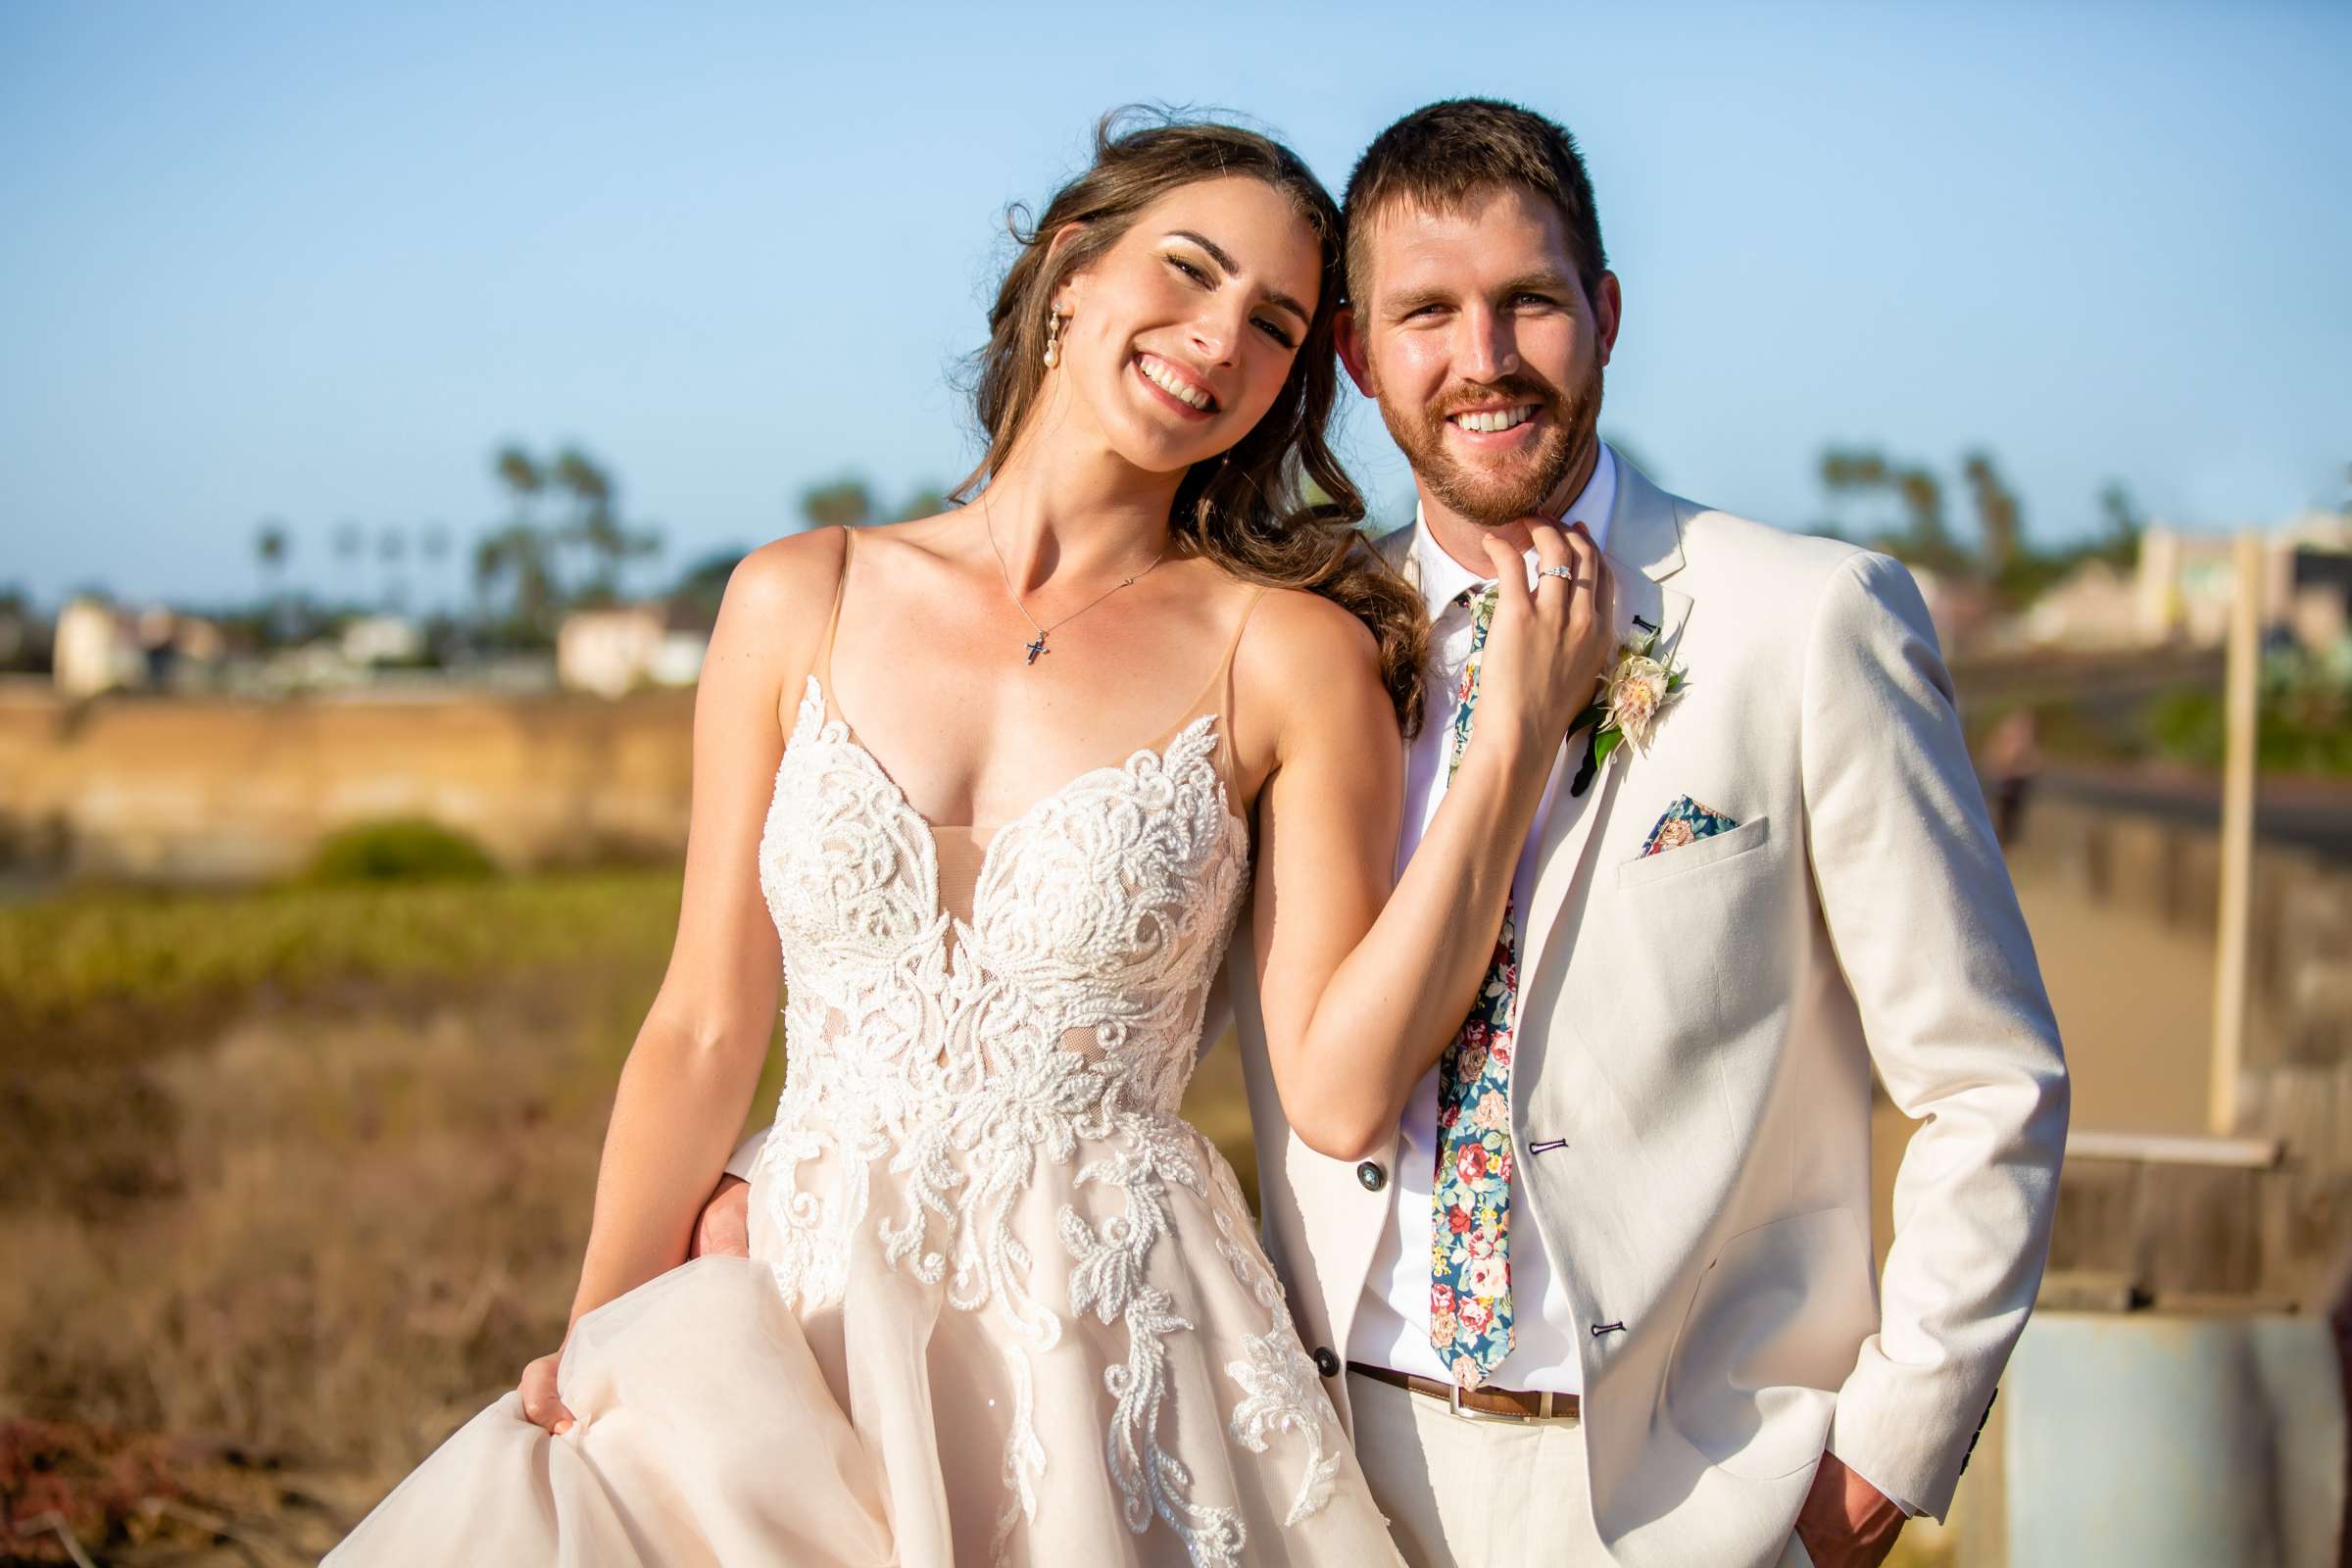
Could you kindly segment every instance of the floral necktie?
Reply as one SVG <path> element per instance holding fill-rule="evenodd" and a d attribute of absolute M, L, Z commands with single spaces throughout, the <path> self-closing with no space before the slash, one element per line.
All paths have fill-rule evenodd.
<path fill-rule="evenodd" d="M 1508 1261 L 1509 1189 L 1514 1162 L 1510 1145 L 1511 1011 L 1518 979 L 1514 910 L 1507 900 L 1494 954 L 1467 1019 L 1440 1059 L 1436 1167 L 1433 1198 L 1431 1342 L 1455 1382 L 1465 1389 L 1484 1385 L 1515 1343 Z M 1467 743 L 1477 698 L 1483 651 L 1499 597 L 1492 586 L 1476 600 L 1470 652 L 1457 691 L 1457 705 L 1447 742 L 1446 776 L 1449 785 Z"/>

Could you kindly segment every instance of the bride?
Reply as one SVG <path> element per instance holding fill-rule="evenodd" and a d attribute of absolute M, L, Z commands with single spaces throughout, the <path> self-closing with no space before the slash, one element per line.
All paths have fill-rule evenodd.
<path fill-rule="evenodd" d="M 1402 730 L 1419 721 L 1420 606 L 1354 534 L 1361 504 L 1326 446 L 1343 261 L 1338 210 L 1298 157 L 1256 134 L 1211 123 L 1104 124 L 1094 161 L 1026 233 L 993 309 L 977 397 L 989 450 L 956 512 L 886 528 L 793 535 L 749 556 L 729 584 L 698 692 L 684 901 L 671 963 L 620 1078 L 567 1339 L 399 1486 L 330 1557 L 330 1563 L 1337 1563 L 1395 1561 L 1394 1548 L 1289 1316 L 1230 1167 L 1176 1111 L 1198 1050 L 1206 996 L 1242 899 L 1250 898 L 1274 1077 L 1295 1129 L 1319 1152 L 1350 1160 L 1378 1138 L 1466 1015 L 1489 961 L 1511 870 L 1554 751 L 1600 667 L 1602 565 L 1587 540 L 1541 527 L 1536 588 L 1504 546 L 1489 546 L 1504 582 L 1478 683 L 1480 712 L 1439 814 L 1391 898 Z M 789 1080 L 752 1179 L 750 1257 L 687 1257 L 689 1232 L 745 1121 L 783 977 Z M 836 375 L 844 397 L 886 419 L 892 397 Z"/>

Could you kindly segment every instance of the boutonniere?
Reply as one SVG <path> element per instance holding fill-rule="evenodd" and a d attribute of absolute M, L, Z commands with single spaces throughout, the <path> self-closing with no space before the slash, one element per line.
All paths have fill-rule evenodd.
<path fill-rule="evenodd" d="M 1638 631 L 1619 646 L 1610 669 L 1602 675 L 1600 696 L 1577 717 L 1570 729 L 1585 728 L 1588 734 L 1585 756 L 1571 786 L 1571 795 L 1580 796 L 1588 789 L 1598 769 L 1623 744 L 1630 744 L 1637 755 L 1646 753 L 1657 718 L 1684 691 L 1686 668 L 1656 657 L 1657 631 Z"/>

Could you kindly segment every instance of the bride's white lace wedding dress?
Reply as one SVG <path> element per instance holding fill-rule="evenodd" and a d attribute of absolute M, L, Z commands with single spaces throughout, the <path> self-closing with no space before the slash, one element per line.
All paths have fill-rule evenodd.
<path fill-rule="evenodd" d="M 751 1183 L 751 1256 L 691 1261 L 579 1319 L 558 1376 L 576 1426 L 556 1438 L 527 1423 L 512 1392 L 457 1433 L 369 1515 L 329 1563 L 799 1564 L 1384 1564 L 1397 1559 L 1259 1246 L 1231 1168 L 1177 1108 L 1195 1060 L 1205 998 L 1249 878 L 1248 828 L 1230 809 L 1230 653 L 1189 720 L 1158 744 L 1070 781 L 987 839 L 925 821 L 828 703 L 830 630 L 780 764 L 760 851 L 760 881 L 780 936 L 787 980 L 788 1084 Z"/>

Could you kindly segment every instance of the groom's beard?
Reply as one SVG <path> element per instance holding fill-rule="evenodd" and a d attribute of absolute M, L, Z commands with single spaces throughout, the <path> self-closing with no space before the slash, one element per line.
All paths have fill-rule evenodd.
<path fill-rule="evenodd" d="M 1497 527 L 1544 510 L 1547 501 L 1567 502 L 1554 494 L 1592 451 L 1602 392 L 1602 369 L 1596 362 L 1581 385 L 1565 395 L 1543 377 L 1520 372 L 1492 382 L 1454 386 L 1418 412 L 1393 411 L 1385 401 L 1380 405 L 1385 424 L 1418 475 L 1447 508 L 1472 522 Z M 1459 411 L 1494 402 L 1499 397 L 1540 404 L 1540 437 L 1529 449 L 1484 463 L 1461 462 L 1446 446 L 1446 417 Z"/>

